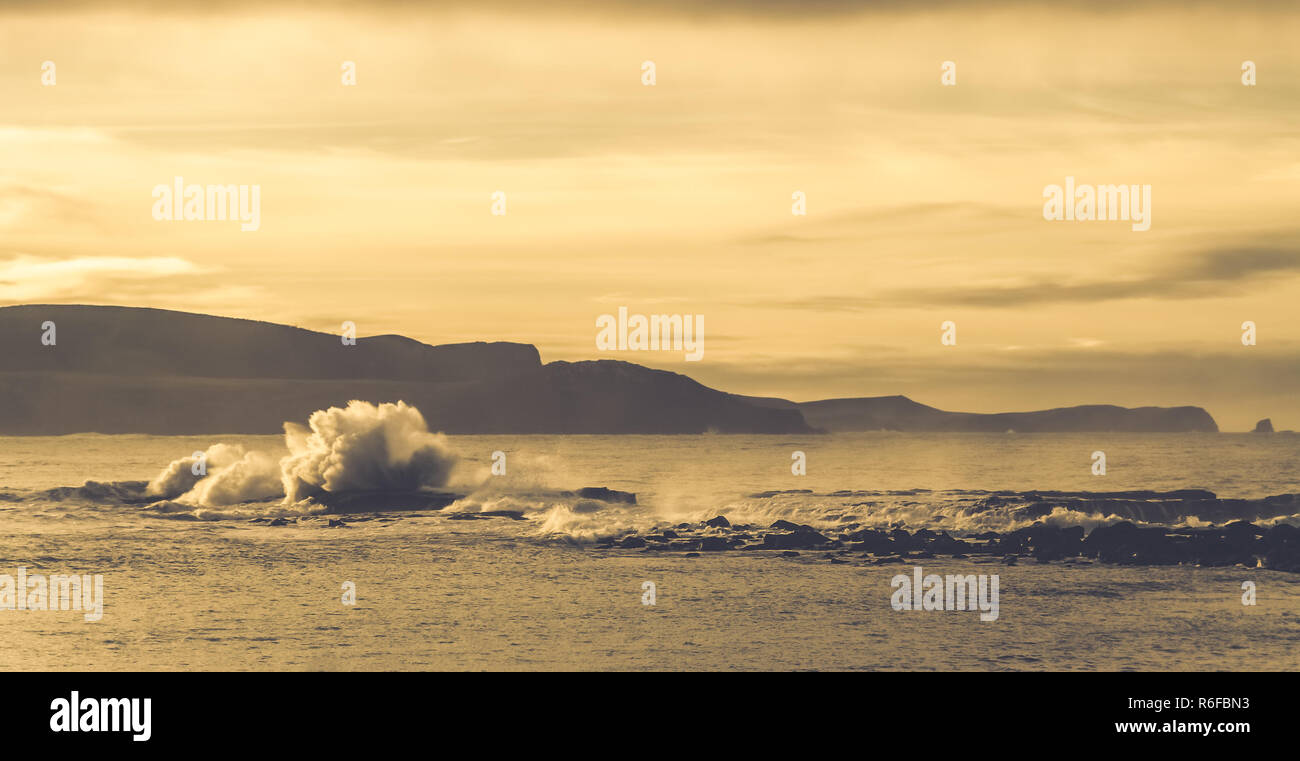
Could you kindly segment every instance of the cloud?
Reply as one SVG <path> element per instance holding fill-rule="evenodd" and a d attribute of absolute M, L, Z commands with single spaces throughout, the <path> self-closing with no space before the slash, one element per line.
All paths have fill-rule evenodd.
<path fill-rule="evenodd" d="M 790 244 L 843 244 L 898 233 L 900 229 L 910 231 L 920 227 L 930 228 L 940 224 L 950 233 L 966 233 L 1002 229 L 1009 223 L 1025 220 L 1028 213 L 1017 207 L 987 203 L 962 201 L 958 202 L 925 202 L 832 212 L 820 220 L 800 220 L 800 227 L 813 227 L 812 233 L 773 232 L 744 236 L 737 239 L 739 244 L 756 246 Z"/>
<path fill-rule="evenodd" d="M 207 274 L 210 270 L 178 257 L 77 257 L 60 259 L 18 255 L 6 260 L 0 260 L 0 303 L 28 303 L 46 301 L 76 299 L 102 300 L 105 294 L 111 294 L 132 283 L 151 282 L 175 277 Z"/>
<path fill-rule="evenodd" d="M 1266 278 L 1271 282 L 1300 272 L 1300 246 L 1244 244 L 1203 250 L 1170 261 L 1160 268 L 1141 276 L 1121 279 L 1082 281 L 1045 277 L 1026 283 L 1005 286 L 896 289 L 868 297 L 829 295 L 773 302 L 751 301 L 743 305 L 829 312 L 861 312 L 879 308 L 953 306 L 1008 308 L 1069 303 L 1095 303 L 1124 299 L 1176 300 L 1232 296 Z"/>
<path fill-rule="evenodd" d="M 102 231 L 105 223 L 94 207 L 86 198 L 62 189 L 20 184 L 0 185 L 0 228 L 10 227 L 16 229 L 24 225 L 39 224 L 42 220 L 57 219 L 63 224 L 86 225 Z M 0 129 L 0 145 L 5 141 L 5 130 Z"/>
<path fill-rule="evenodd" d="M 913 0 L 708 0 L 608 0 L 602 3 L 592 3 L 587 0 L 554 0 L 545 4 L 524 0 L 459 0 L 423 3 L 413 0 L 324 0 L 312 6 L 356 12 L 453 13 L 466 10 L 551 15 L 582 13 L 589 15 L 655 17 L 665 16 L 695 18 L 728 17 L 780 20 L 856 15 L 866 13 L 915 13 L 919 7 L 928 12 L 947 10 L 991 10 L 1003 8 L 1040 8 L 1042 0 L 932 0 L 919 4 Z M 150 13 L 213 13 L 302 8 L 300 0 L 111 0 L 8 0 L 9 9 L 26 12 L 53 12 L 81 9 L 117 8 Z M 1093 0 L 1086 6 L 1089 12 L 1103 14 L 1149 8 L 1223 7 L 1214 0 Z M 1286 9 L 1293 6 L 1291 0 L 1257 0 L 1250 5 L 1257 9 Z"/>

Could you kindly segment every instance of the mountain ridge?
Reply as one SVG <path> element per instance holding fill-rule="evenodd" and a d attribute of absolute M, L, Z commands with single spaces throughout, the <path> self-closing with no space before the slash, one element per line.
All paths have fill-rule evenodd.
<path fill-rule="evenodd" d="M 849 397 L 804 402 L 738 395 L 707 387 L 686 375 L 612 359 L 543 362 L 535 345 L 511 342 L 474 342 L 434 345 L 396 334 L 357 337 L 355 345 L 345 346 L 338 335 L 264 321 L 140 307 L 33 304 L 0 308 L 0 434 L 51 435 L 86 432 L 170 434 L 275 433 L 285 421 L 305 419 L 312 411 L 356 399 L 409 402 L 421 410 L 431 428 L 451 433 L 660 434 L 685 433 L 795 433 L 884 430 L 927 432 L 1058 432 L 1067 431 L 1218 432 L 1212 417 L 1200 407 L 1120 407 L 1112 405 L 1086 405 L 1037 411 L 987 414 L 943 411 L 903 396 Z M 55 345 L 41 342 L 45 321 L 55 322 Z"/>

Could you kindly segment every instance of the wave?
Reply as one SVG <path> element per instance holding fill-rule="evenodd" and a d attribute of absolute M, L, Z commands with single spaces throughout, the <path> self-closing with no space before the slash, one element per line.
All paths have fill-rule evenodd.
<path fill-rule="evenodd" d="M 1268 526 L 1278 522 L 1300 523 L 1300 495 L 1288 494 L 1256 499 L 1226 499 L 1204 490 L 1105 492 L 1000 491 L 972 490 L 929 491 L 919 490 L 813 492 L 808 490 L 760 492 L 724 506 L 725 513 L 734 520 L 764 525 L 780 519 L 829 529 L 849 524 L 874 528 L 944 529 L 959 533 L 1018 530 L 1038 522 L 1061 527 L 1081 526 L 1089 531 L 1098 526 L 1127 521 L 1145 525 L 1175 527 L 1198 527 L 1240 520 Z"/>
<path fill-rule="evenodd" d="M 240 520 L 403 510 L 462 518 L 478 516 L 518 516 L 538 536 L 580 542 L 697 523 L 722 514 L 735 523 L 762 526 L 784 521 L 824 528 L 941 529 L 959 535 L 1012 531 L 1040 523 L 1057 527 L 1081 526 L 1085 531 L 1126 521 L 1139 525 L 1195 528 L 1240 520 L 1266 527 L 1280 522 L 1300 526 L 1300 502 L 1294 494 L 1254 500 L 1222 499 L 1208 492 L 1021 492 L 964 490 L 816 491 L 800 490 L 762 492 L 730 500 L 668 505 L 651 496 L 648 502 L 627 493 L 594 488 L 573 491 L 536 485 L 509 485 L 490 479 L 461 493 L 430 490 L 364 490 L 321 493 L 295 502 L 281 497 L 215 504 L 211 496 L 222 491 L 195 487 L 181 495 L 191 499 L 156 499 L 148 493 L 150 481 L 88 482 L 84 486 L 52 489 L 23 496 L 23 500 L 71 502 L 134 507 L 157 517 L 181 520 Z M 207 495 L 208 503 L 191 501 L 198 493 Z M 248 462 L 241 454 L 232 463 Z"/>
<path fill-rule="evenodd" d="M 147 492 L 148 481 L 124 481 L 108 482 L 87 481 L 80 487 L 59 487 L 39 491 L 25 497 L 26 501 L 35 500 L 58 502 L 78 501 L 97 504 L 120 505 L 145 504 L 153 499 Z"/>
<path fill-rule="evenodd" d="M 278 499 L 288 506 L 327 495 L 362 492 L 399 493 L 446 485 L 457 460 L 441 434 L 430 433 L 421 412 L 403 402 L 376 404 L 353 400 L 345 408 L 333 407 L 312 413 L 306 427 L 290 422 L 284 423 L 285 439 L 289 454 L 277 460 L 266 453 L 222 443 L 172 462 L 148 483 L 147 493 L 156 499 L 197 508 L 219 508 Z"/>
<path fill-rule="evenodd" d="M 539 536 L 582 542 L 702 521 L 724 513 L 731 521 L 762 527 L 780 520 L 827 529 L 843 527 L 933 529 L 968 535 L 1015 530 L 1039 522 L 1058 527 L 1082 526 L 1086 531 L 1124 521 L 1173 527 L 1194 527 L 1243 520 L 1265 525 L 1281 522 L 1300 524 L 1300 503 L 1292 493 L 1260 499 L 1226 499 L 1204 490 L 1095 492 L 952 490 L 911 489 L 814 491 L 809 489 L 764 491 L 731 498 L 685 494 L 668 480 L 662 493 L 637 500 L 627 493 L 598 488 L 569 491 L 548 483 L 575 477 L 545 460 L 528 464 L 534 481 L 497 479 L 480 467 L 465 468 L 442 434 L 431 432 L 419 410 L 402 402 L 379 404 L 351 400 L 346 406 L 315 411 L 304 425 L 284 423 L 287 454 L 281 457 L 223 442 L 168 463 L 149 481 L 96 482 L 29 493 L 0 490 L 0 503 L 15 504 L 33 501 L 131 507 L 163 519 L 211 521 L 409 510 L 455 517 L 518 516 Z"/>

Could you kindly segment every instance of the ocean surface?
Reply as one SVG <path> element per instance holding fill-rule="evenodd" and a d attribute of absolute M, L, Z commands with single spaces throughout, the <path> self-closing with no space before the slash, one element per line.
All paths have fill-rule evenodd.
<path fill-rule="evenodd" d="M 808 436 L 456 436 L 438 440 L 441 488 L 466 496 L 445 509 L 322 516 L 320 505 L 284 500 L 280 459 L 310 450 L 278 436 L 77 436 L 0 438 L 0 574 L 103 574 L 103 617 L 86 622 L 81 611 L 0 610 L 0 670 L 815 669 L 946 670 L 1292 670 L 1300 668 L 1300 574 L 1241 567 L 1124 567 L 1090 563 L 994 565 L 978 559 L 920 559 L 926 573 L 999 574 L 1001 611 L 994 622 L 969 611 L 897 611 L 890 606 L 892 577 L 913 567 L 831 563 L 817 551 L 786 558 L 763 552 L 676 553 L 600 548 L 599 539 L 726 515 L 734 523 L 929 527 L 957 533 L 1018 528 L 1030 522 L 1010 512 L 967 513 L 962 506 L 992 490 L 1095 491 L 1206 489 L 1221 497 L 1254 498 L 1300 492 L 1300 436 L 1233 434 L 915 434 L 879 433 Z M 379 438 L 380 455 L 336 446 L 312 460 L 314 471 L 360 492 L 411 474 L 374 465 L 404 455 L 402 439 L 390 431 Z M 637 493 L 635 506 L 582 500 L 569 492 L 591 485 Z M 209 489 L 175 484 L 199 450 L 210 455 Z M 1048 519 L 1091 527 L 1123 517 L 1056 513 Z M 515 510 L 523 519 L 453 520 L 448 515 Z M 1242 605 L 1242 583 L 1256 584 L 1257 605 Z M 806 476 L 790 472 L 796 450 L 806 455 Z M 1095 451 L 1106 453 L 1106 475 L 1093 475 Z M 493 452 L 504 453 L 505 475 L 492 475 Z M 355 585 L 355 605 L 342 602 L 345 582 Z M 654 584 L 654 605 L 646 604 L 645 581 Z M 341 518 L 347 527 L 328 528 L 328 517 Z"/>

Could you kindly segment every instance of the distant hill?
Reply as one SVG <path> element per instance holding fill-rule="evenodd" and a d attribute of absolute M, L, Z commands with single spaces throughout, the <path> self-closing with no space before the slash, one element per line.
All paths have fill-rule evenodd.
<path fill-rule="evenodd" d="M 542 363 L 536 347 L 518 343 L 465 343 L 434 346 L 396 335 L 359 338 L 355 346 L 343 346 L 340 336 L 271 323 L 145 308 L 69 305 L 26 305 L 0 308 L 0 434 L 51 435 L 82 432 L 172 434 L 233 433 L 278 433 L 284 421 L 304 421 L 312 411 L 356 399 L 379 402 L 403 400 L 421 409 L 431 429 L 459 434 L 498 433 L 666 434 L 685 433 L 794 433 L 877 430 L 1003 432 L 1123 431 L 1146 432 L 1218 431 L 1207 411 L 1194 407 L 1128 409 L 1099 404 L 1034 412 L 987 414 L 946 412 L 900 396 L 841 399 L 797 403 L 782 399 L 746 397 L 711 389 L 683 375 L 618 360 Z M 42 322 L 56 323 L 57 345 L 41 344 Z"/>
<path fill-rule="evenodd" d="M 103 306 L 59 305 L 26 305 L 0 308 L 0 369 L 10 371 L 76 372 L 118 376 L 303 379 L 320 380 L 355 379 L 435 381 L 476 379 L 533 370 L 541 366 L 538 350 L 529 344 L 480 342 L 432 346 L 401 336 L 387 335 L 358 338 L 355 346 L 343 346 L 340 336 L 272 323 L 156 309 Z M 57 345 L 53 348 L 40 344 L 41 325 L 46 319 L 56 323 Z"/>
<path fill-rule="evenodd" d="M 832 432 L 885 430 L 923 432 L 1005 432 L 1009 430 L 1025 433 L 1050 432 L 1218 432 L 1218 426 L 1206 410 L 1193 406 L 1127 408 L 1111 405 L 1088 405 L 1037 411 L 988 414 L 949 412 L 918 403 L 904 396 L 847 398 L 798 403 L 782 400 L 750 398 L 751 403 L 782 409 L 797 409 L 813 427 Z"/>
<path fill-rule="evenodd" d="M 378 402 L 404 400 L 420 409 L 432 429 L 455 433 L 785 433 L 810 431 L 798 412 L 754 406 L 677 374 L 616 361 L 542 363 L 535 346 L 513 343 L 470 343 L 432 346 L 399 336 L 360 337 L 355 346 L 343 346 L 339 336 L 269 323 L 152 309 L 90 306 L 33 305 L 0 308 L 0 434 L 62 434 L 78 432 L 175 434 L 212 433 L 278 433 L 284 421 L 305 421 L 310 412 L 356 399 Z M 42 322 L 54 321 L 58 343 L 53 347 L 40 344 Z"/>

